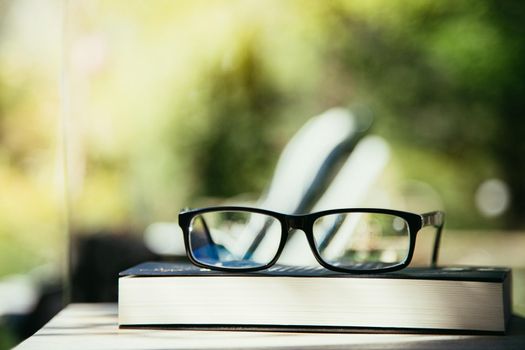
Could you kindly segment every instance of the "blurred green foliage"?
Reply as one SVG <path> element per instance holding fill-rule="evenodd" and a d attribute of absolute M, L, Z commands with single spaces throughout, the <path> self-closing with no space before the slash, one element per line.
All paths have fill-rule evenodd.
<path fill-rule="evenodd" d="M 0 325 L 0 349 L 9 349 L 13 348 L 16 344 L 16 342 L 12 335 L 6 330 L 1 322 Z"/>
<path fill-rule="evenodd" d="M 215 62 L 201 72 L 196 83 L 199 87 L 199 97 L 197 103 L 188 111 L 180 116 L 187 121 L 186 130 L 184 122 L 176 121 L 167 129 L 166 142 L 173 145 L 174 161 L 188 151 L 190 166 L 185 170 L 192 173 L 198 182 L 192 195 L 201 196 L 228 197 L 245 190 L 261 190 L 268 182 L 275 159 L 275 153 L 278 149 L 278 145 L 272 145 L 270 132 L 279 121 L 277 117 L 281 106 L 280 95 L 275 83 L 269 79 L 265 66 L 254 47 L 256 39 L 249 37 L 240 39 L 239 47 L 230 53 L 228 67 L 223 67 L 224 63 Z M 204 127 L 194 121 L 197 117 L 208 121 Z M 180 142 L 170 142 L 171 135 L 176 135 Z M 188 130 L 192 130 L 192 138 L 186 137 Z"/>
<path fill-rule="evenodd" d="M 66 144 L 70 222 L 73 232 L 90 232 L 128 227 L 138 231 L 153 221 L 174 221 L 179 208 L 196 203 L 207 203 L 247 193 L 256 199 L 268 184 L 279 154 L 289 138 L 309 118 L 334 106 L 362 106 L 375 115 L 372 131 L 385 137 L 394 148 L 389 184 L 411 180 L 428 184 L 440 195 L 452 228 L 523 228 L 525 207 L 524 106 L 525 5 L 520 2 L 472 1 L 264 1 L 73 1 L 67 2 L 26 0 L 4 2 L 0 8 L 0 181 L 0 275 L 24 270 L 41 262 L 58 260 L 57 249 L 64 249 L 61 159 L 61 144 Z M 504 215 L 494 218 L 483 217 L 475 206 L 474 195 L 480 183 L 489 178 L 500 178 L 509 185 L 513 202 Z"/>

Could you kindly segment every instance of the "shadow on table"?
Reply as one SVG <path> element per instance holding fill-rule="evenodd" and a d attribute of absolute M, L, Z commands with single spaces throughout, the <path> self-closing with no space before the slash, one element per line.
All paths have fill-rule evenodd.
<path fill-rule="evenodd" d="M 207 344 L 214 339 L 219 342 L 240 340 L 244 344 L 243 348 L 252 349 L 286 349 L 290 350 L 301 349 L 311 350 L 316 349 L 323 349 L 332 350 L 358 346 L 361 349 L 512 349 L 525 349 L 525 318 L 514 316 L 511 322 L 509 332 L 505 335 L 488 335 L 454 334 L 445 333 L 439 334 L 401 333 L 353 333 L 348 337 L 343 337 L 339 340 L 335 340 L 325 333 L 319 334 L 306 332 L 301 333 L 287 332 L 256 332 L 257 336 L 252 339 L 254 332 L 236 332 L 235 335 L 230 336 L 229 332 L 222 331 L 199 333 L 197 337 L 193 336 L 191 331 L 173 333 L 174 337 L 169 337 L 169 331 L 152 332 L 145 329 L 137 329 L 135 335 L 138 337 L 145 336 L 155 344 L 157 338 L 164 341 L 154 349 L 170 349 L 164 346 L 166 341 L 174 340 L 185 341 L 188 345 Z M 69 327 L 55 327 L 48 333 L 39 335 L 55 337 L 59 336 L 76 337 L 84 333 L 85 327 L 91 328 L 101 325 L 95 324 L 84 324 L 77 329 Z M 90 332 L 91 336 L 95 335 L 108 336 L 106 331 Z M 329 337 L 326 345 L 316 336 Z M 287 344 L 291 338 L 300 337 L 292 344 Z M 105 324 L 104 328 L 109 326 Z"/>

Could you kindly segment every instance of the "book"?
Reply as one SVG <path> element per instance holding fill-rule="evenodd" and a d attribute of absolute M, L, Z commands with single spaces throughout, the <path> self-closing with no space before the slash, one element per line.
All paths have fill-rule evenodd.
<path fill-rule="evenodd" d="M 506 268 L 459 267 L 449 268 L 409 268 L 391 273 L 355 275 L 335 272 L 319 267 L 298 267 L 276 266 L 264 271 L 244 273 L 218 272 L 183 263 L 147 262 L 121 272 L 119 279 L 118 321 L 120 327 L 160 327 L 222 329 L 342 332 L 348 331 L 453 332 L 505 332 L 511 313 L 511 270 Z"/>

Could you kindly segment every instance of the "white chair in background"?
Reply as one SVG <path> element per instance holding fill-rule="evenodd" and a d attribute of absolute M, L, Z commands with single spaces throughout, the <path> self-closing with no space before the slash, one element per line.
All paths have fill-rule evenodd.
<path fill-rule="evenodd" d="M 369 184 L 375 178 L 385 162 L 385 143 L 376 138 L 366 138 L 361 141 L 370 123 L 370 119 L 357 117 L 346 108 L 333 108 L 309 120 L 294 136 L 287 144 L 280 156 L 272 179 L 265 193 L 254 206 L 289 213 L 303 213 L 324 207 L 347 206 L 356 203 L 369 188 Z M 153 223 L 146 229 L 144 237 L 147 246 L 156 253 L 163 255 L 181 255 L 185 253 L 182 235 L 177 223 Z M 294 236 L 283 254 L 284 261 L 291 263 L 296 260 L 298 264 L 305 261 L 307 254 L 311 254 L 308 247 L 302 254 L 303 248 Z M 257 250 L 256 254 L 264 254 L 265 241 L 261 240 L 252 250 Z M 237 244 L 249 244 L 254 239 L 247 236 L 245 243 L 241 241 Z M 240 251 L 247 248 L 239 247 Z M 337 172 L 342 163 L 342 168 Z"/>
<path fill-rule="evenodd" d="M 342 208 L 361 207 L 366 196 L 371 190 L 379 177 L 383 172 L 390 159 L 390 149 L 387 143 L 381 138 L 377 136 L 367 136 L 360 141 L 353 150 L 337 174 L 321 197 L 312 208 L 312 212 L 336 208 Z M 313 265 L 317 264 L 304 235 L 300 232 L 292 235 L 289 239 L 280 258 L 279 263 L 289 265 Z M 327 248 L 327 254 L 338 256 L 339 250 L 345 249 L 347 241 L 352 237 L 339 233 Z M 344 225 L 356 225 L 356 220 L 347 220 Z M 354 229 L 341 229 L 340 232 L 353 233 Z"/>

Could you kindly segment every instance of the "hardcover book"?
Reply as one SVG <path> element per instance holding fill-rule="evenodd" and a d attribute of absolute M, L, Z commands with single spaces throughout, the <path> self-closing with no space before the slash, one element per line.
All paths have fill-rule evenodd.
<path fill-rule="evenodd" d="M 395 331 L 442 332 L 453 331 L 504 332 L 511 315 L 511 270 L 504 268 L 459 267 L 455 268 L 410 268 L 391 273 L 357 275 L 333 272 L 320 267 L 306 268 L 275 266 L 265 271 L 246 273 L 217 272 L 183 263 L 148 262 L 121 272 L 119 280 L 119 327 L 166 327 L 189 328 L 287 330 L 298 331 Z"/>

